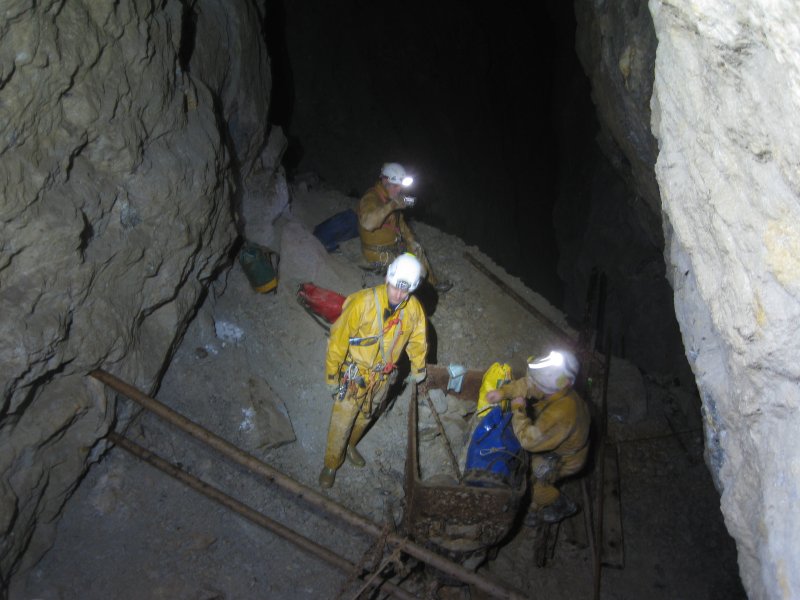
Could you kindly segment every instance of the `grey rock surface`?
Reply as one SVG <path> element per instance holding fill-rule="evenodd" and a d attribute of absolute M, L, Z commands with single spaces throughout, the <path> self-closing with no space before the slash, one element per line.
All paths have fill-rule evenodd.
<path fill-rule="evenodd" d="M 18 568 L 24 550 L 27 562 L 35 561 L 50 544 L 57 516 L 90 462 L 105 449 L 104 436 L 114 419 L 125 421 L 130 415 L 116 413 L 115 398 L 86 375 L 98 366 L 110 369 L 148 391 L 157 382 L 208 284 L 226 260 L 235 237 L 231 208 L 235 187 L 248 176 L 232 164 L 251 166 L 265 147 L 270 85 L 264 41 L 250 23 L 258 19 L 257 4 L 248 1 L 194 3 L 190 11 L 174 0 L 155 6 L 132 0 L 111 3 L 79 2 L 13 3 L 4 5 L 0 46 L 0 224 L 0 377 L 3 387 L 0 416 L 0 583 Z M 195 38 L 219 40 L 213 54 L 203 57 Z"/>
<path fill-rule="evenodd" d="M 800 97 L 800 7 L 792 1 L 736 3 L 725 7 L 712 3 L 679 4 L 650 1 L 658 41 L 653 102 L 653 129 L 660 143 L 656 172 L 663 199 L 667 262 L 686 351 L 702 397 L 706 432 L 706 459 L 720 491 L 726 523 L 737 543 L 743 584 L 751 598 L 791 598 L 800 596 L 800 440 L 796 433 L 800 424 L 800 338 L 797 334 L 800 317 L 800 208 L 799 139 L 794 125 Z"/>

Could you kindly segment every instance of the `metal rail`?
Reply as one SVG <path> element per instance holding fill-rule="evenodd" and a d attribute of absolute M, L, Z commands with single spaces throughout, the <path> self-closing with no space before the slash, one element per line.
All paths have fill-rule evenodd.
<path fill-rule="evenodd" d="M 576 342 L 574 338 L 559 327 L 536 308 L 506 284 L 468 252 L 464 252 L 464 257 L 474 266 L 499 287 L 507 294 L 515 300 L 538 320 L 552 333 L 571 348 L 575 348 Z"/>
<path fill-rule="evenodd" d="M 338 554 L 328 549 L 246 505 L 215 487 L 193 476 L 172 463 L 115 432 L 111 432 L 107 435 L 113 443 L 209 498 L 230 509 L 254 523 L 270 531 L 341 570 L 349 574 L 354 574 L 362 580 L 370 573 L 357 573 L 357 565 L 343 558 Z M 369 587 L 381 588 L 404 600 L 412 600 L 416 597 L 398 586 L 388 581 L 376 581 L 374 576 L 364 583 Z M 374 574 L 379 575 L 380 570 Z"/>
<path fill-rule="evenodd" d="M 593 589 L 593 600 L 599 600 L 600 596 L 601 585 L 603 534 L 604 505 L 605 451 L 607 432 L 607 421 L 608 417 L 607 402 L 608 385 L 611 365 L 610 345 L 611 336 L 610 332 L 606 338 L 605 344 L 606 358 L 605 368 L 603 374 L 603 389 L 601 405 L 601 422 L 600 420 L 598 463 L 599 468 L 597 504 L 596 508 L 597 512 L 595 520 L 595 535 L 593 573 L 594 584 Z"/>
<path fill-rule="evenodd" d="M 133 386 L 105 371 L 98 369 L 88 374 L 148 410 L 213 448 L 228 458 L 283 488 L 301 499 L 352 526 L 376 538 L 385 534 L 382 528 L 368 519 L 333 501 L 323 495 L 291 478 L 145 394 Z M 524 600 L 525 595 L 479 575 L 444 557 L 404 537 L 391 533 L 386 537 L 387 543 L 441 571 L 496 598 L 514 600 Z"/>

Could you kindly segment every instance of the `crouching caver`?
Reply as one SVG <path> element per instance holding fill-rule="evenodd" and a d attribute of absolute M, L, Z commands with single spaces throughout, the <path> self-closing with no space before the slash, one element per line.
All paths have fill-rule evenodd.
<path fill-rule="evenodd" d="M 590 414 L 586 404 L 573 388 L 579 369 L 579 362 L 570 352 L 553 352 L 547 356 L 529 360 L 526 376 L 487 393 L 486 400 L 492 404 L 504 399 L 512 399 L 513 416 L 512 423 L 514 431 L 522 447 L 531 453 L 530 472 L 532 487 L 532 502 L 525 520 L 526 525 L 535 526 L 541 523 L 555 523 L 577 512 L 577 506 L 555 487 L 555 482 L 580 471 L 587 459 L 590 427 Z M 533 420 L 526 413 L 526 398 L 536 399 L 531 408 Z"/>
<path fill-rule="evenodd" d="M 410 376 L 418 383 L 425 379 L 427 346 L 426 319 L 422 305 L 411 293 L 417 288 L 423 276 L 422 266 L 414 255 L 406 253 L 397 257 L 388 267 L 385 284 L 359 291 L 346 298 L 341 315 L 331 327 L 325 367 L 326 373 L 326 384 L 334 397 L 323 468 L 319 476 L 319 485 L 324 488 L 330 488 L 345 457 L 357 467 L 363 467 L 366 462 L 355 447 L 385 398 L 390 383 L 396 375 L 395 366 L 404 348 L 410 360 L 411 370 Z"/>

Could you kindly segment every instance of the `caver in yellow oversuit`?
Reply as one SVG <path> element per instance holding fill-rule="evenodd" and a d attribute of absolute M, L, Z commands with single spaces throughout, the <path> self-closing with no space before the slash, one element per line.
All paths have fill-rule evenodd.
<path fill-rule="evenodd" d="M 404 189 L 413 182 L 413 178 L 407 176 L 404 168 L 396 163 L 388 163 L 383 166 L 379 180 L 361 199 L 357 210 L 362 251 L 363 256 L 371 265 L 384 267 L 406 250 L 413 253 L 419 260 L 430 284 L 441 293 L 449 290 L 453 285 L 449 282 L 439 281 L 435 276 L 421 246 L 416 240 L 401 211 L 413 204 L 406 201 Z"/>
<path fill-rule="evenodd" d="M 345 301 L 341 315 L 331 327 L 325 366 L 326 384 L 333 395 L 333 404 L 325 454 L 325 465 L 319 477 L 320 486 L 327 488 L 333 485 L 336 471 L 343 463 L 345 456 L 356 466 L 362 466 L 366 463 L 355 448 L 385 397 L 401 352 L 405 349 L 410 361 L 412 378 L 418 383 L 425 379 L 427 346 L 426 331 L 426 318 L 420 302 L 410 294 L 419 284 L 422 275 L 420 262 L 412 254 L 399 255 L 388 267 L 385 284 L 359 291 L 349 296 Z"/>
<path fill-rule="evenodd" d="M 587 405 L 572 387 L 579 370 L 578 362 L 570 352 L 551 352 L 549 356 L 529 361 L 527 375 L 486 394 L 489 401 L 496 402 L 502 399 L 514 399 L 512 403 L 513 412 L 512 425 L 520 444 L 531 454 L 530 472 L 532 484 L 532 501 L 525 523 L 531 526 L 542 522 L 554 523 L 577 512 L 576 505 L 555 487 L 555 482 L 580 471 L 587 459 L 590 428 L 590 415 Z M 532 420 L 526 411 L 525 398 L 537 399 L 531 408 Z"/>

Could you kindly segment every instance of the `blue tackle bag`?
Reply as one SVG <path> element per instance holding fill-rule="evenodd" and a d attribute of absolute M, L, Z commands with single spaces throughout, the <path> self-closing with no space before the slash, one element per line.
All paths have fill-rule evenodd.
<path fill-rule="evenodd" d="M 330 217 L 316 226 L 313 231 L 313 235 L 318 238 L 328 252 L 332 252 L 339 248 L 339 242 L 355 238 L 359 236 L 358 225 L 358 218 L 356 212 L 351 209 L 347 209 Z"/>
<path fill-rule="evenodd" d="M 511 411 L 504 413 L 500 406 L 494 406 L 479 422 L 470 439 L 463 479 L 464 484 L 479 487 L 516 487 L 524 477 L 527 456 L 516 437 L 511 422 L 512 416 Z"/>

